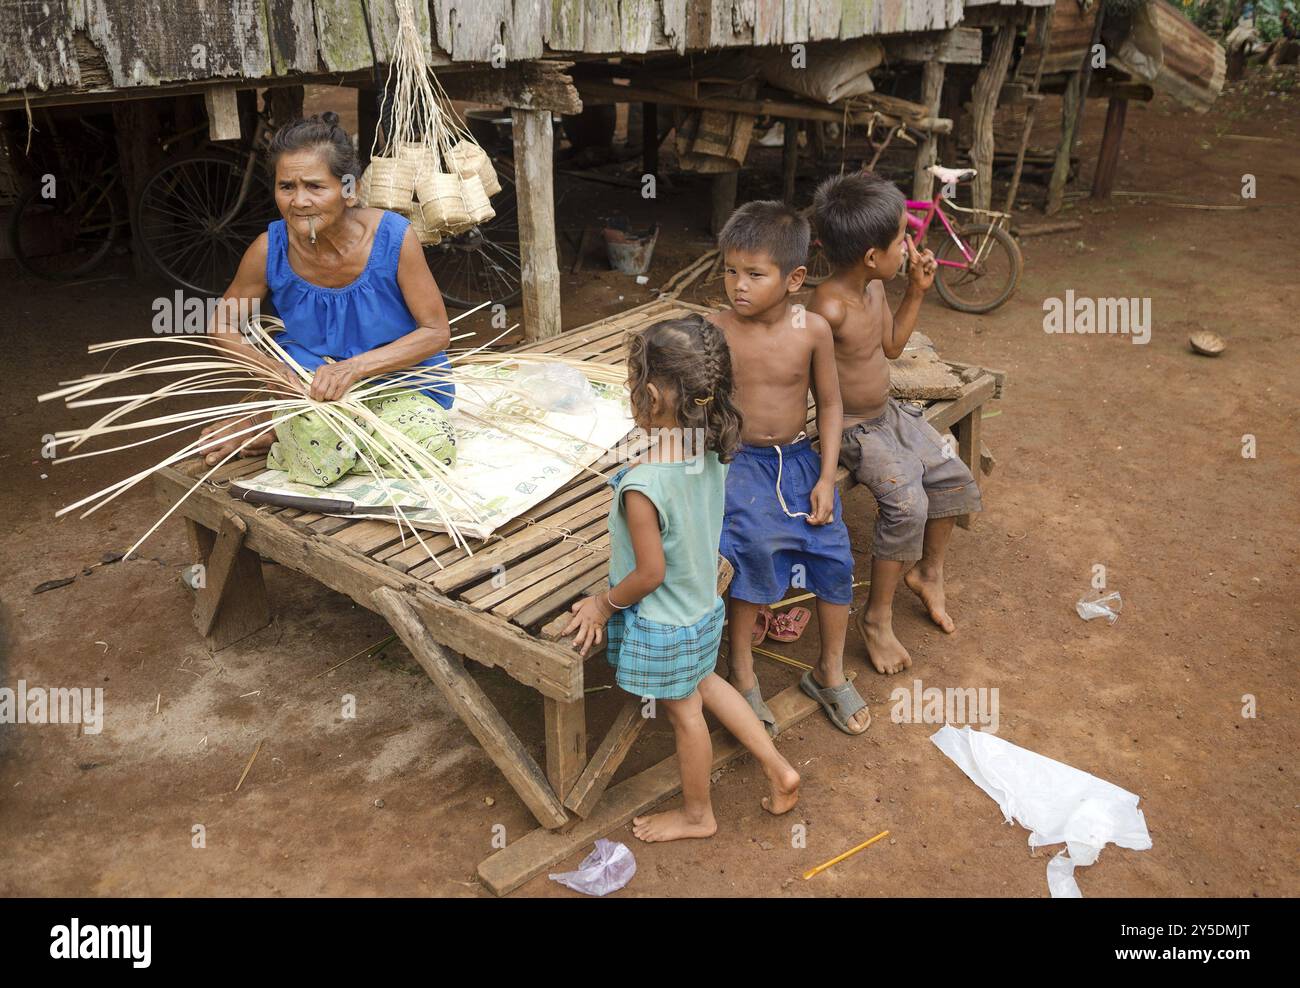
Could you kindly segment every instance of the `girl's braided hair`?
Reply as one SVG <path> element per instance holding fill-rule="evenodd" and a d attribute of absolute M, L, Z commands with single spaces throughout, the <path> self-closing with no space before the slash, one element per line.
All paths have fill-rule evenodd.
<path fill-rule="evenodd" d="M 734 383 L 729 349 L 722 331 L 701 314 L 661 321 L 630 337 L 628 359 L 631 402 L 638 421 L 643 422 L 650 418 L 651 398 L 647 386 L 650 382 L 669 388 L 675 396 L 677 422 L 683 430 L 700 430 L 695 434 L 705 436 L 703 448 L 716 452 L 722 462 L 729 462 L 740 443 L 742 417 L 734 402 Z"/>

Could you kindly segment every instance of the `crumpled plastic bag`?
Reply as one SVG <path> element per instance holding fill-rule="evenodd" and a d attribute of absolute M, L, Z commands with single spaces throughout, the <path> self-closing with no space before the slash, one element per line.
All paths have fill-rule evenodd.
<path fill-rule="evenodd" d="M 571 414 L 589 414 L 595 411 L 595 396 L 590 380 L 577 368 L 562 363 L 540 363 L 525 366 L 516 376 L 516 384 L 531 403 L 545 410 Z"/>
<path fill-rule="evenodd" d="M 1104 595 L 1093 597 L 1086 595 L 1076 602 L 1076 611 L 1083 620 L 1087 621 L 1103 616 L 1111 626 L 1116 622 L 1122 607 L 1122 601 L 1119 592 L 1113 591 Z"/>
<path fill-rule="evenodd" d="M 1014 820 L 1030 831 L 1029 847 L 1066 843 L 1066 850 L 1054 856 L 1047 865 L 1048 887 L 1053 897 L 1082 897 L 1072 872 L 1076 866 L 1093 865 L 1106 843 L 1141 851 L 1152 847 L 1143 812 L 1136 807 L 1140 797 L 1088 773 L 1020 747 L 987 732 L 973 731 L 968 725 L 960 731 L 947 724 L 933 735 L 930 740 L 999 805 L 1007 822 Z"/>
<path fill-rule="evenodd" d="M 577 870 L 559 874 L 550 874 L 549 878 L 578 892 L 595 896 L 603 896 L 623 888 L 635 876 L 636 864 L 633 854 L 626 845 L 601 838 L 595 841 L 595 848 L 582 862 Z"/>

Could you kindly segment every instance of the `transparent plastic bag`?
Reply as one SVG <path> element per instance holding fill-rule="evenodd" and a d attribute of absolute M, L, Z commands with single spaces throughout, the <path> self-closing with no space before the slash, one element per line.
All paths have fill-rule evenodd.
<path fill-rule="evenodd" d="M 517 376 L 517 384 L 530 402 L 547 411 L 553 411 L 569 414 L 589 414 L 595 412 L 595 396 L 589 379 L 578 369 L 562 363 L 539 363 L 525 366 Z"/>
<path fill-rule="evenodd" d="M 629 848 L 625 844 L 597 838 L 594 850 L 584 859 L 576 871 L 557 874 L 549 874 L 549 878 L 574 890 L 588 895 L 603 896 L 618 890 L 628 884 L 636 872 L 636 862 Z"/>
<path fill-rule="evenodd" d="M 1120 592 L 1112 592 L 1099 596 L 1085 595 L 1076 602 L 1076 610 L 1080 617 L 1086 621 L 1101 617 L 1106 619 L 1112 626 L 1117 620 L 1122 607 Z"/>

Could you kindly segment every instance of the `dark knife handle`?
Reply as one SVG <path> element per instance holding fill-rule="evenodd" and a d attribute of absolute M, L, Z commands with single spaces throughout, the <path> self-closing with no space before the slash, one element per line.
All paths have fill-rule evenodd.
<path fill-rule="evenodd" d="M 278 494 L 244 488 L 238 485 L 232 484 L 229 489 L 231 496 L 250 503 L 272 505 L 277 507 L 298 509 L 307 512 L 330 514 L 351 514 L 356 506 L 351 501 Z"/>

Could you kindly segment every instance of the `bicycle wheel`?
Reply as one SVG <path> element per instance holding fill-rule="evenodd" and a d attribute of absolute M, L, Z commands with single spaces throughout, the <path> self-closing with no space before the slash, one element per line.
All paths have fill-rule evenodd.
<path fill-rule="evenodd" d="M 164 278 L 181 287 L 209 296 L 221 295 L 229 285 L 249 244 L 279 215 L 268 178 L 256 167 L 246 198 L 224 227 L 220 221 L 238 204 L 246 159 L 211 149 L 177 157 L 163 164 L 145 181 L 136 208 L 136 227 L 141 240 L 139 247 Z"/>
<path fill-rule="evenodd" d="M 513 172 L 508 162 L 493 159 L 502 190 L 491 201 L 496 214 L 493 219 L 462 234 L 445 238 L 438 244 L 424 246 L 426 260 L 448 307 L 469 309 L 487 300 L 509 306 L 518 301 L 522 294 L 522 277 L 518 223 L 518 207 Z"/>
<path fill-rule="evenodd" d="M 69 177 L 55 182 L 56 195 L 49 199 L 42 197 L 42 185 L 28 186 L 12 206 L 7 232 L 10 251 L 21 267 L 38 278 L 54 281 L 69 280 L 87 274 L 103 261 L 117 240 L 120 227 L 125 224 L 126 209 L 119 202 L 120 191 L 116 175 L 89 178 Z"/>
<path fill-rule="evenodd" d="M 833 269 L 819 240 L 814 240 L 810 247 L 806 274 L 804 284 L 810 286 L 818 286 L 831 276 Z"/>
<path fill-rule="evenodd" d="M 935 285 L 940 295 L 947 304 L 958 311 L 975 314 L 986 313 L 1005 303 L 1016 289 L 1023 265 L 1022 255 L 1016 241 L 1003 228 L 986 224 L 975 224 L 956 230 L 977 262 L 973 267 L 954 268 L 940 265 L 935 276 Z M 952 236 L 945 236 L 936 253 L 936 259 L 966 264 L 966 259 Z"/>

